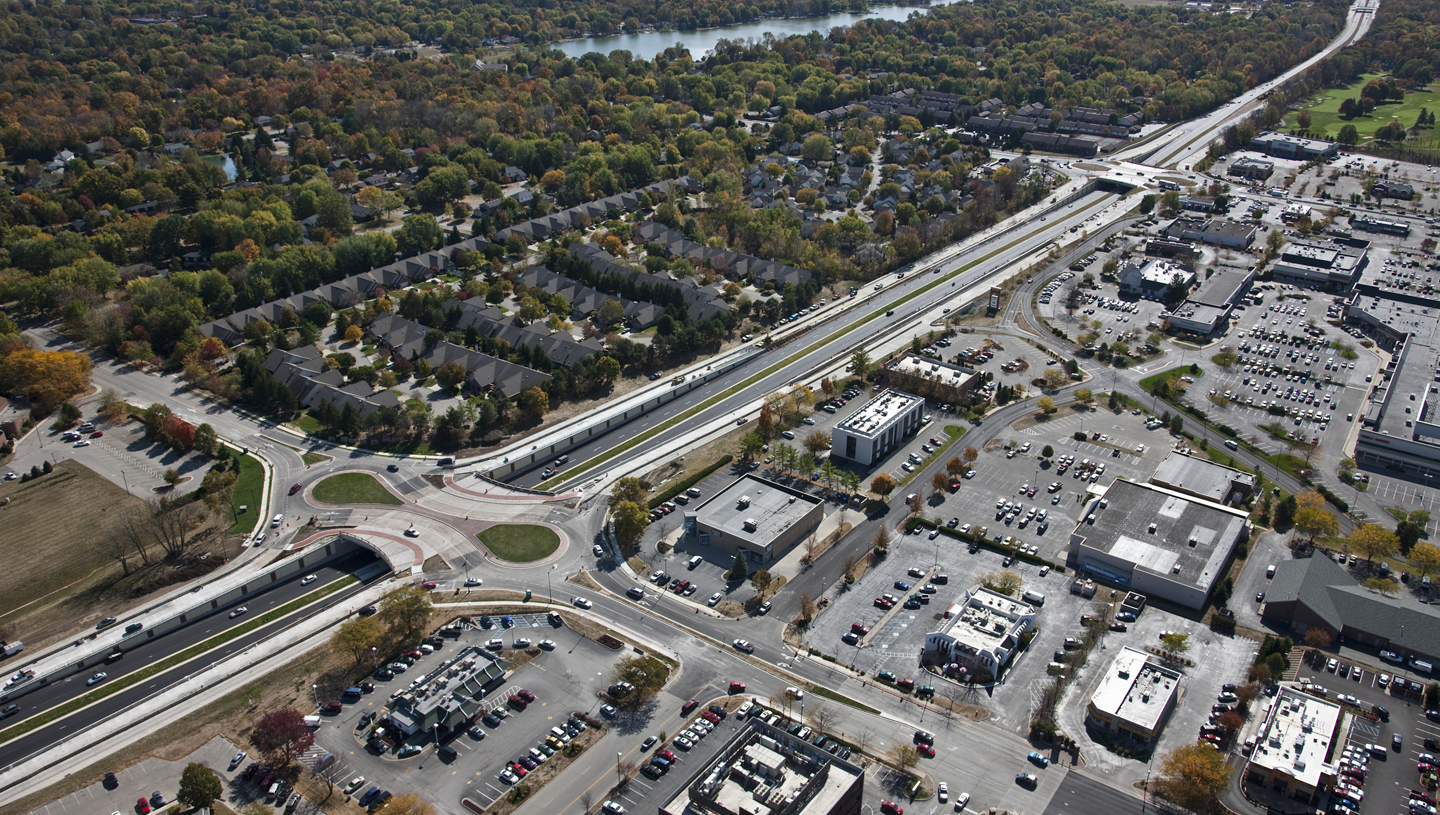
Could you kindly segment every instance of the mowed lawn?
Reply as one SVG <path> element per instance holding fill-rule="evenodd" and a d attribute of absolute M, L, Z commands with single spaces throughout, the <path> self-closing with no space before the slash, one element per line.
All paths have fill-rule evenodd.
<path fill-rule="evenodd" d="M 323 503 L 338 505 L 351 504 L 376 504 L 401 505 L 403 501 L 389 492 L 376 478 L 367 473 L 342 473 L 324 479 L 314 487 L 313 492 L 315 499 Z"/>
<path fill-rule="evenodd" d="M 10 499 L 0 510 L 0 557 L 7 567 L 0 571 L 0 615 L 0 622 L 13 622 L 18 616 L 9 614 L 35 600 L 77 582 L 67 594 L 87 588 L 103 577 L 120 574 L 120 564 L 101 553 L 97 544 L 127 510 L 142 508 L 144 503 L 77 462 L 68 460 L 58 463 L 51 474 L 21 484 L 19 480 L 0 483 L 0 499 Z"/>
<path fill-rule="evenodd" d="M 1420 91 L 1408 91 L 1403 100 L 1380 103 L 1370 115 L 1345 119 L 1339 115 L 1339 107 L 1345 98 L 1360 99 L 1362 90 L 1367 83 L 1384 74 L 1368 74 L 1349 87 L 1328 89 L 1317 94 L 1303 109 L 1309 111 L 1312 118 L 1311 131 L 1313 135 L 1336 139 L 1345 123 L 1354 125 L 1362 140 L 1370 140 L 1377 129 L 1395 119 L 1407 128 L 1414 125 L 1420 109 L 1425 108 L 1434 113 L 1440 106 L 1440 95 L 1434 84 Z M 1297 127 L 1295 111 L 1286 115 L 1284 126 L 1287 130 Z"/>
<path fill-rule="evenodd" d="M 560 541 L 558 534 L 547 527 L 529 524 L 498 524 L 484 530 L 477 535 L 478 539 L 495 555 L 501 559 L 513 562 L 531 562 L 549 556 L 558 548 Z"/>

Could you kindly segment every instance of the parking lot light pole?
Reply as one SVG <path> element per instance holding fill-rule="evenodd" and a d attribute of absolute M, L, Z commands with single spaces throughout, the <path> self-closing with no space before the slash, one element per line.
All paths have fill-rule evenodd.
<path fill-rule="evenodd" d="M 314 693 L 315 703 L 317 708 L 319 707 L 318 696 L 318 684 L 313 684 L 312 687 Z"/>
<path fill-rule="evenodd" d="M 372 646 L 370 649 L 372 656 L 372 669 L 378 669 L 377 652 L 377 647 Z"/>

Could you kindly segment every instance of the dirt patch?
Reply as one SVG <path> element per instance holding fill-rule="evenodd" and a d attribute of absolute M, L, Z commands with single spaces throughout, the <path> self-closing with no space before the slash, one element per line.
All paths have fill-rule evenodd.
<path fill-rule="evenodd" d="M 433 555 L 426 559 L 422 565 L 422 570 L 427 573 L 438 572 L 448 570 L 449 567 L 445 560 L 439 555 Z"/>
<path fill-rule="evenodd" d="M 576 584 L 598 592 L 604 591 L 603 587 L 591 577 L 587 572 L 583 570 L 566 578 L 567 580 Z"/>
<path fill-rule="evenodd" d="M 146 551 L 149 563 L 133 552 L 129 558 L 129 572 L 102 551 L 101 543 L 113 535 L 124 516 L 145 511 L 145 503 L 74 460 L 57 463 L 53 472 L 23 483 L 17 480 L 0 484 L 0 520 L 6 534 L 0 537 L 0 555 L 13 567 L 0 576 L 0 625 L 15 627 L 8 639 L 22 639 L 33 649 L 70 637 L 76 625 L 85 626 L 107 615 L 119 615 L 147 595 L 171 585 L 201 577 L 240 552 L 241 537 L 217 535 L 219 520 L 212 520 L 195 532 L 204 543 L 193 548 L 182 561 L 166 562 L 160 546 L 151 544 Z"/>
<path fill-rule="evenodd" d="M 974 722 L 984 721 L 991 716 L 991 712 L 982 706 L 966 702 L 938 697 L 930 701 L 930 705 L 943 710 L 947 718 L 951 716 L 960 716 Z"/>

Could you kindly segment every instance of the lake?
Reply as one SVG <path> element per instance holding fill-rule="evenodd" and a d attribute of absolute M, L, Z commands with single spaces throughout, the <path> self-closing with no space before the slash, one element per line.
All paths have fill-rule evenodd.
<path fill-rule="evenodd" d="M 768 33 L 777 39 L 816 32 L 827 34 L 834 27 L 851 25 L 864 19 L 880 19 L 902 22 L 913 13 L 921 13 L 947 3 L 933 3 L 928 7 L 882 6 L 860 13 L 840 13 L 822 16 L 799 18 L 773 18 L 718 28 L 686 31 L 673 30 L 604 36 L 558 42 L 549 45 L 575 59 L 591 52 L 607 54 L 615 50 L 629 50 L 635 57 L 648 59 L 679 43 L 697 60 L 712 50 L 720 39 L 744 41 L 751 39 L 760 40 Z"/>
<path fill-rule="evenodd" d="M 228 180 L 235 181 L 237 174 L 237 169 L 230 154 L 206 156 L 205 161 L 221 167 L 224 171 Z"/>

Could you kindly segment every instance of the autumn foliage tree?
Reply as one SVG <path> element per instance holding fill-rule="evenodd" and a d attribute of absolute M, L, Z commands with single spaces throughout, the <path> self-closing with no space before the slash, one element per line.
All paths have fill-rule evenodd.
<path fill-rule="evenodd" d="M 1218 809 L 1218 795 L 1225 787 L 1232 771 L 1223 754 L 1207 744 L 1197 743 L 1180 747 L 1163 756 L 1160 776 L 1152 781 L 1152 788 L 1156 794 L 1193 812 L 1210 812 Z"/>
<path fill-rule="evenodd" d="M 306 725 L 303 714 L 298 710 L 286 708 L 266 714 L 255 723 L 249 736 L 250 744 L 266 755 L 267 760 L 282 766 L 290 765 L 314 743 L 313 731 Z"/>
<path fill-rule="evenodd" d="M 1398 548 L 1398 539 L 1395 533 L 1384 527 L 1376 524 L 1364 524 L 1353 532 L 1348 541 L 1350 547 L 1372 562 L 1377 557 L 1383 557 L 1394 553 Z"/>
<path fill-rule="evenodd" d="M 89 388 L 92 365 L 88 356 L 70 351 L 40 351 L 21 347 L 0 358 L 0 393 L 23 393 L 29 401 L 33 411 L 41 415 L 47 414 L 68 398 Z"/>

